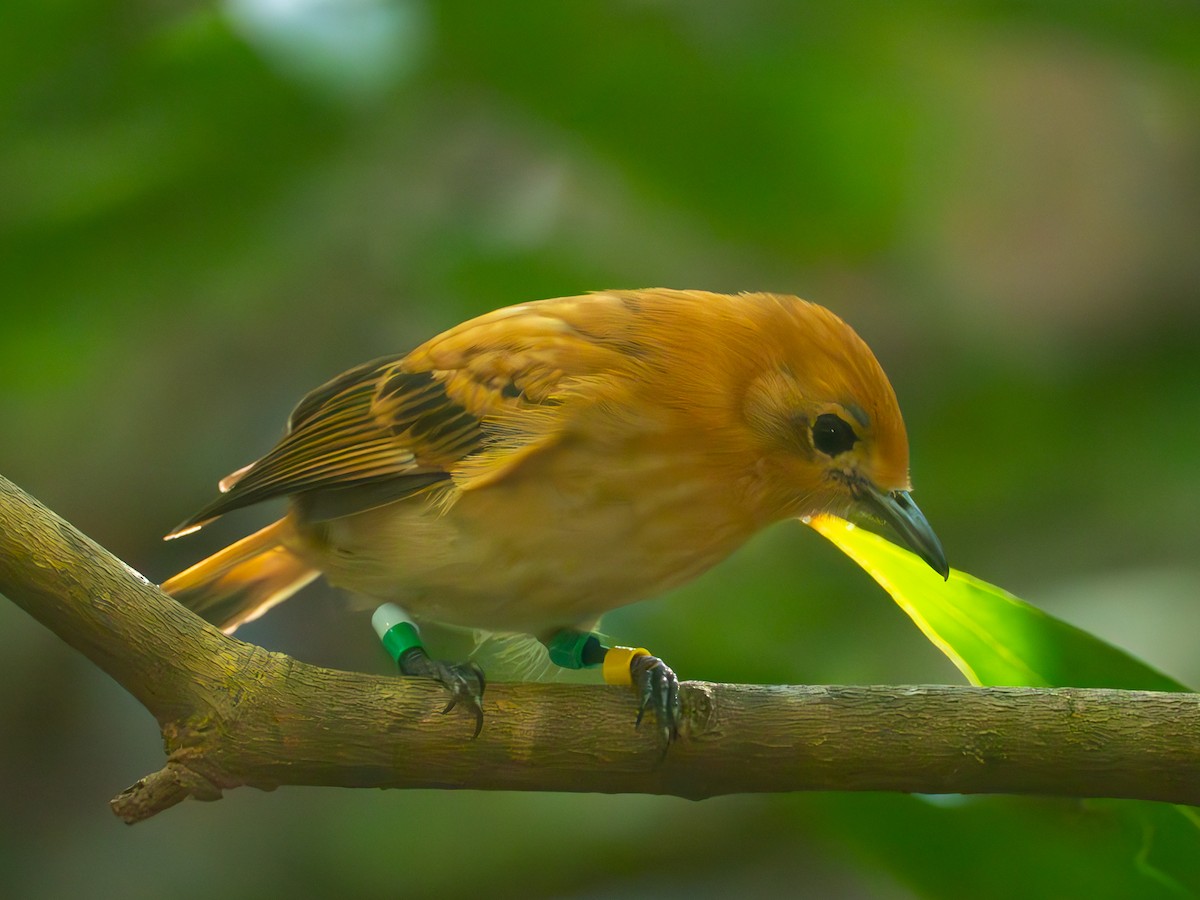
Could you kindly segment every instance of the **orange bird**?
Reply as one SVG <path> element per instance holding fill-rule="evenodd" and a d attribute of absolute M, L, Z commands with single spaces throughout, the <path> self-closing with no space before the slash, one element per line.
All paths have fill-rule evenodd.
<path fill-rule="evenodd" d="M 333 584 L 383 603 L 375 623 L 404 674 L 433 677 L 474 713 L 480 729 L 483 675 L 476 667 L 433 660 L 423 650 L 416 624 L 421 621 L 535 635 L 549 646 L 552 660 L 568 668 L 603 664 L 606 681 L 632 685 L 641 696 L 637 722 L 651 708 L 668 740 L 676 732 L 679 684 L 670 668 L 644 650 L 604 646 L 592 631 L 605 611 L 654 596 L 698 576 L 771 522 L 826 511 L 882 518 L 943 577 L 949 569 L 937 537 L 910 496 L 908 440 L 894 391 L 872 352 L 850 327 L 828 310 L 788 295 L 652 290 L 607 292 L 514 305 L 462 323 L 407 353 L 362 364 L 313 391 L 292 412 L 285 436 L 266 456 L 221 480 L 219 497 L 167 536 L 181 536 L 230 511 L 281 495 L 291 500 L 285 517 L 170 579 L 162 588 L 227 631 L 261 614 L 322 574 Z"/>

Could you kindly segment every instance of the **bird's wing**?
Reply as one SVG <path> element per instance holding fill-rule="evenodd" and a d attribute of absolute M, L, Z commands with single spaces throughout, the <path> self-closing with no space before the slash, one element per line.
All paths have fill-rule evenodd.
<path fill-rule="evenodd" d="M 356 367 L 307 395 L 292 413 L 285 436 L 265 457 L 221 480 L 222 495 L 176 528 L 168 537 L 184 534 L 229 511 L 278 496 L 295 495 L 305 519 L 313 521 L 336 518 L 437 489 L 448 489 L 447 502 L 458 492 L 494 482 L 523 459 L 556 440 L 587 396 L 583 386 L 596 378 L 619 385 L 622 353 L 608 338 L 611 327 L 592 332 L 576 323 L 578 302 L 604 305 L 601 296 L 541 302 L 499 310 L 451 329 L 403 357 L 388 357 Z"/>

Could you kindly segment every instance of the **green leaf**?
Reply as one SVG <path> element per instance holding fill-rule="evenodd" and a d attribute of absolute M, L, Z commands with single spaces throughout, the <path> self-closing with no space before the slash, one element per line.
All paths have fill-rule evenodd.
<path fill-rule="evenodd" d="M 1065 895 L 1050 886 L 1057 881 L 1079 879 L 1081 872 L 1108 888 L 1110 896 L 1169 897 L 1200 896 L 1200 867 L 1197 854 L 1200 823 L 1193 808 L 1151 802 L 1094 800 L 1079 804 L 1048 800 L 1034 807 L 1019 799 L 957 798 L 946 807 L 918 798 L 880 797 L 846 799 L 831 809 L 830 822 L 857 809 L 854 834 L 847 837 L 931 896 L 962 896 L 961 883 L 970 877 L 945 865 L 945 860 L 962 859 L 977 871 L 994 871 L 997 866 L 980 852 L 978 840 L 961 854 L 945 852 L 946 842 L 929 839 L 936 829 L 951 835 L 998 834 L 1017 825 L 1027 837 L 1035 828 L 1045 830 L 1052 853 L 1034 880 L 1045 896 Z M 917 556 L 879 536 L 831 515 L 805 520 L 866 570 L 973 683 L 983 685 L 1102 687 L 1139 690 L 1184 691 L 1188 688 L 1117 648 L 1022 601 L 1002 589 L 955 569 L 945 582 Z M 1065 838 L 1086 828 L 1093 852 L 1076 854 L 1094 859 L 1085 870 L 1055 865 L 1054 860 L 1067 857 Z M 919 845 L 940 847 L 937 858 L 923 862 L 904 836 L 905 828 L 920 836 Z M 867 835 L 863 823 L 879 823 L 890 811 L 903 826 Z M 988 826 L 965 827 L 965 820 L 992 818 Z M 1098 895 L 1078 882 L 1072 889 L 1080 896 Z M 1070 830 L 1061 827 L 1064 814 L 1075 817 Z M 1019 895 L 1008 883 L 998 896 Z M 1011 845 L 1002 840 L 995 843 L 1007 854 Z M 879 807 L 864 815 L 863 803 Z M 913 823 L 925 819 L 925 828 L 913 829 Z"/>
<path fill-rule="evenodd" d="M 831 515 L 812 517 L 808 523 L 866 570 L 893 598 L 925 634 L 975 685 L 1102 687 L 1140 690 L 1187 691 L 1186 687 L 1120 649 L 1021 600 L 1004 590 L 955 569 L 945 582 L 919 557 L 879 536 Z"/>

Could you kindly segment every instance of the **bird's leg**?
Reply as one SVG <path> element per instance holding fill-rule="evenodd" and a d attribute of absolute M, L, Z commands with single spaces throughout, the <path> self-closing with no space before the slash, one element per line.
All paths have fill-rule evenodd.
<path fill-rule="evenodd" d="M 678 678 L 669 666 L 643 648 L 605 647 L 597 634 L 564 629 L 545 641 L 552 662 L 564 668 L 578 669 L 601 666 L 606 683 L 632 687 L 638 696 L 639 706 L 634 728 L 640 727 L 647 709 L 653 712 L 666 744 L 677 738 L 681 710 Z"/>
<path fill-rule="evenodd" d="M 441 684 L 451 696 L 442 713 L 446 714 L 461 702 L 464 708 L 474 715 L 475 727 L 473 738 L 478 736 L 482 728 L 483 716 L 481 702 L 486 683 L 482 669 L 476 664 L 455 664 L 432 659 L 423 646 L 416 623 L 397 606 L 389 603 L 381 605 L 373 614 L 372 623 L 385 649 L 396 662 L 402 675 L 429 678 Z"/>

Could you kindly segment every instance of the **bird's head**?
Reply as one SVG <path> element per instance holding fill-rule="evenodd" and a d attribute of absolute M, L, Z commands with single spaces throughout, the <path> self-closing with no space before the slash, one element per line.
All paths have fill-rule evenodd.
<path fill-rule="evenodd" d="M 949 567 L 938 538 L 910 494 L 909 451 L 906 431 L 893 388 L 870 349 L 849 326 L 827 309 L 792 298 L 771 296 L 761 309 L 767 320 L 759 333 L 767 336 L 754 356 L 757 361 L 743 396 L 744 421 L 757 445 L 761 483 L 780 513 L 799 516 L 826 511 L 844 515 L 865 514 L 888 523 L 912 550 L 945 578 Z"/>

